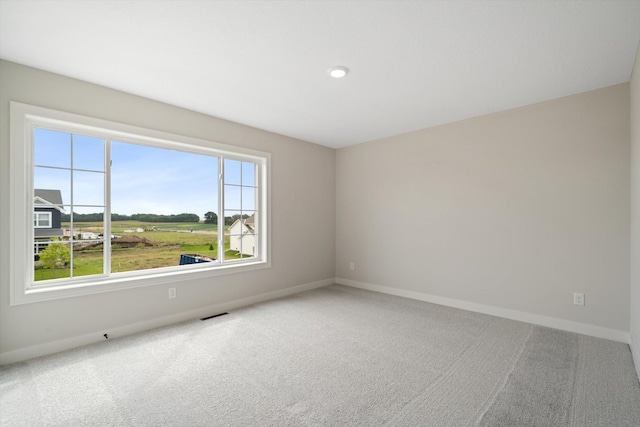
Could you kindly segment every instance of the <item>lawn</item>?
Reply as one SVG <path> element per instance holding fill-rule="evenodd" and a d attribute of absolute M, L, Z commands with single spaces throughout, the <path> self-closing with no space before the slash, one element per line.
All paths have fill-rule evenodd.
<path fill-rule="evenodd" d="M 144 223 L 137 221 L 113 222 L 112 233 L 119 236 L 137 236 L 151 242 L 152 246 L 142 243 L 130 248 L 120 247 L 113 241 L 111 257 L 111 272 L 123 272 L 174 266 L 179 265 L 180 254 L 196 254 L 218 259 L 217 244 L 217 226 L 208 224 L 164 223 Z M 103 273 L 103 257 L 101 245 L 73 251 L 74 276 L 82 276 Z M 70 268 L 56 269 L 35 268 L 35 281 L 69 277 L 70 273 Z M 101 223 L 76 223 L 74 228 L 97 233 L 102 232 Z M 229 251 L 229 238 L 225 237 L 225 259 L 239 259 L 240 255 L 234 251 Z M 154 226 L 159 231 L 151 231 L 124 233 L 124 230 L 142 228 L 150 231 Z M 161 231 L 161 230 L 193 230 L 193 232 Z M 208 231 L 212 233 L 199 233 L 194 231 Z M 68 223 L 63 223 L 63 228 L 68 227 Z"/>
<path fill-rule="evenodd" d="M 174 223 L 156 223 L 128 220 L 130 221 L 113 221 L 111 224 L 113 234 L 122 234 L 126 230 L 135 230 L 139 228 L 146 230 L 151 230 L 156 229 L 160 231 L 171 231 L 175 230 L 188 231 L 208 231 L 217 232 L 218 228 L 217 224 L 191 223 L 176 222 Z M 103 222 L 74 222 L 74 229 L 80 231 L 103 232 Z M 71 225 L 67 222 L 62 222 L 62 228 L 68 229 Z"/>

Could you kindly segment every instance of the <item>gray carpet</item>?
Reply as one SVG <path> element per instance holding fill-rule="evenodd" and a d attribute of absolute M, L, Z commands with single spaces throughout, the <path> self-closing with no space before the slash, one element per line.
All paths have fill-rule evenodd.
<path fill-rule="evenodd" d="M 627 345 L 402 298 L 335 285 L 234 311 L 228 315 L 204 321 L 196 320 L 0 368 L 0 425 L 5 426 L 316 426 L 368 425 L 383 426 L 640 426 L 640 388 Z"/>

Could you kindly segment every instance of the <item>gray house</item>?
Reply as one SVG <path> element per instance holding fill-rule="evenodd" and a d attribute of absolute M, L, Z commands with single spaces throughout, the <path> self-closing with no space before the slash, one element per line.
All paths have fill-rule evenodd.
<path fill-rule="evenodd" d="M 62 239 L 63 233 L 61 226 L 61 215 L 64 211 L 62 206 L 63 202 L 60 190 L 46 189 L 34 189 L 34 211 L 33 215 L 34 235 L 34 253 L 36 255 L 48 245 L 52 238 Z"/>

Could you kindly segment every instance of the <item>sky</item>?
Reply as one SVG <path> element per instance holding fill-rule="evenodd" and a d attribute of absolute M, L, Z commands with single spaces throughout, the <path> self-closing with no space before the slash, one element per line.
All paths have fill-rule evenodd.
<path fill-rule="evenodd" d="M 183 152 L 116 141 L 111 142 L 111 212 L 126 215 L 138 213 L 165 214 L 195 213 L 202 218 L 207 211 L 217 212 L 218 191 L 217 187 L 218 167 L 218 158 L 200 154 Z M 105 143 L 103 139 L 35 128 L 34 133 L 34 188 L 61 190 L 64 205 L 70 205 L 73 188 L 73 211 L 77 213 L 103 212 L 105 180 Z M 225 189 L 226 215 L 255 209 L 255 189 L 247 186 L 255 184 L 255 166 L 251 163 L 225 159 Z M 64 208 L 69 213 L 69 206 Z"/>

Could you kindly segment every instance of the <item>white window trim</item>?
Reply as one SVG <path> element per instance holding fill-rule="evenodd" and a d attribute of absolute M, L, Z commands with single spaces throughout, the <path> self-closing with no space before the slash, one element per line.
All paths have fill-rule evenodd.
<path fill-rule="evenodd" d="M 10 266 L 10 305 L 17 305 L 161 284 L 206 278 L 267 268 L 271 268 L 270 253 L 271 246 L 270 207 L 270 154 L 255 150 L 123 124 L 11 101 L 10 106 L 10 173 L 12 177 L 10 188 Z M 32 138 L 30 134 L 30 124 L 34 121 L 48 123 L 51 127 L 72 126 L 76 131 L 80 130 L 90 135 L 97 130 L 104 130 L 134 143 L 154 146 L 158 144 L 167 148 L 172 147 L 192 152 L 253 161 L 261 165 L 257 179 L 260 193 L 258 210 L 261 214 L 257 220 L 262 238 L 259 242 L 258 259 L 231 261 L 221 264 L 204 263 L 191 265 L 188 269 L 173 267 L 118 273 L 107 277 L 98 275 L 84 277 L 58 284 L 34 286 L 32 266 L 28 257 L 33 258 L 33 223 L 28 222 L 33 210 Z M 219 220 L 224 221 L 224 211 L 219 210 Z M 222 207 L 222 194 L 218 206 Z"/>
<path fill-rule="evenodd" d="M 52 213 L 47 211 L 34 211 L 34 228 L 45 229 L 49 229 L 53 228 L 52 219 Z M 40 225 L 41 221 L 39 217 L 43 215 L 48 217 L 48 224 L 50 225 L 46 226 Z"/>

